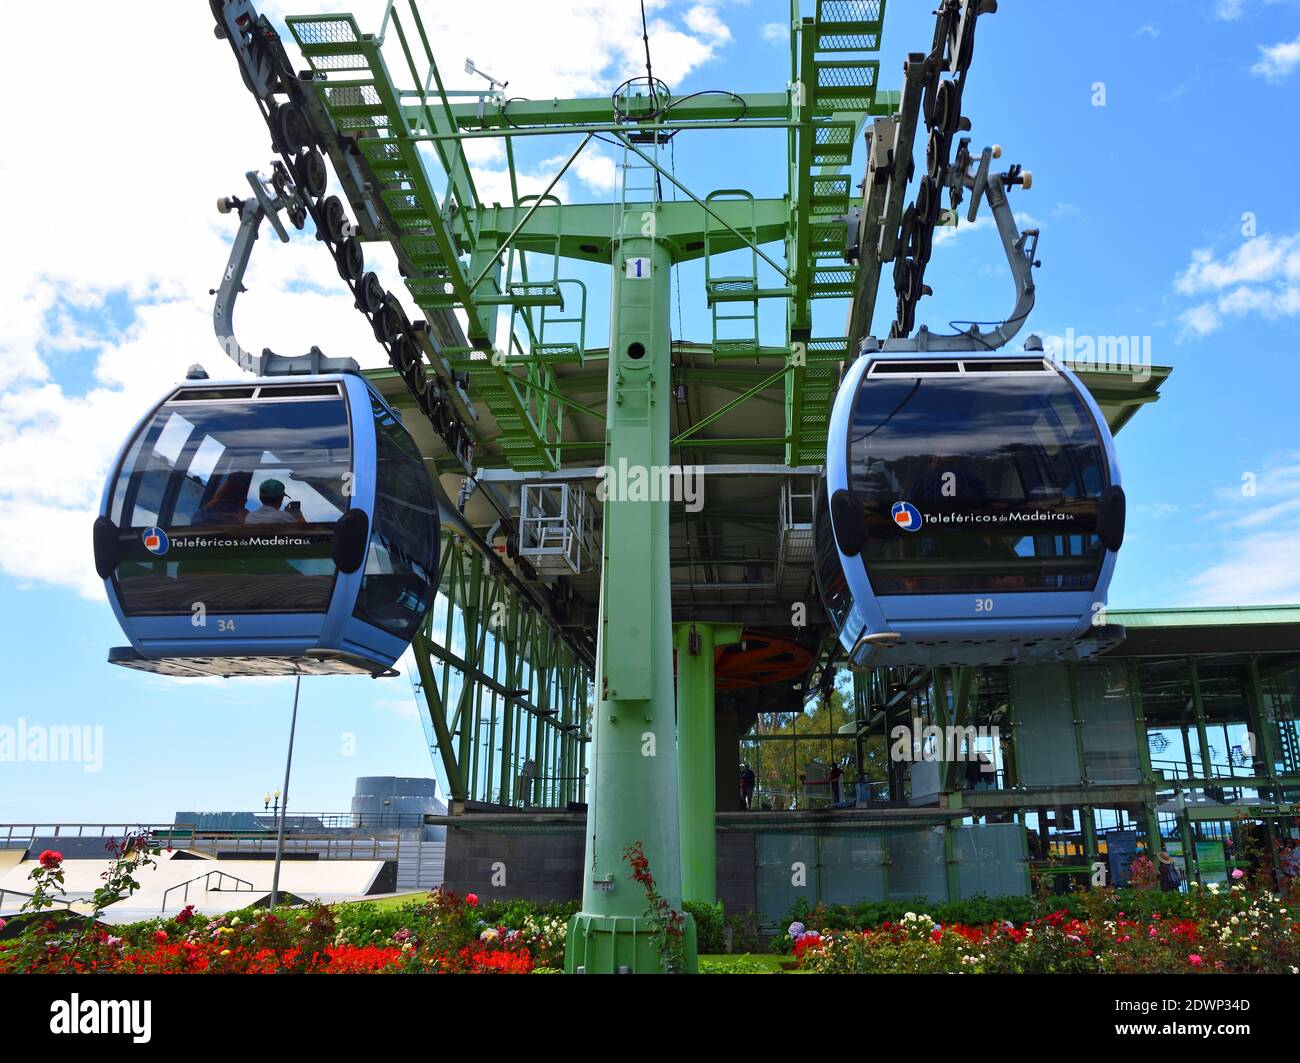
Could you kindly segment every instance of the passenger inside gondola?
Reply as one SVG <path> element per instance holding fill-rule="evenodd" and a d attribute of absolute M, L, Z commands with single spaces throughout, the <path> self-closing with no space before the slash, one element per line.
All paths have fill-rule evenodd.
<path fill-rule="evenodd" d="M 284 523 L 305 523 L 301 510 L 301 503 L 291 501 L 285 506 L 286 491 L 283 482 L 274 478 L 268 478 L 262 482 L 259 488 L 259 508 L 248 514 L 244 521 L 247 524 Z"/>
<path fill-rule="evenodd" d="M 232 472 L 223 479 L 207 501 L 197 510 L 193 521 L 194 525 L 227 525 L 244 523 L 249 513 L 246 505 L 252 482 L 252 472 Z"/>

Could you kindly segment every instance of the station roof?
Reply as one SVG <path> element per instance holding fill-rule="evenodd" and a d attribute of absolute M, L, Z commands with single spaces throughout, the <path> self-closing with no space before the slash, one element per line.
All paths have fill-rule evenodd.
<path fill-rule="evenodd" d="M 673 342 L 673 385 L 685 384 L 687 398 L 674 412 L 673 433 L 718 414 L 728 403 L 767 380 L 769 385 L 754 391 L 752 397 L 709 423 L 709 430 L 695 434 L 691 442 L 684 442 L 674 460 L 695 464 L 781 460 L 784 448 L 786 391 L 784 378 L 771 379 L 785 361 L 785 351 L 743 361 L 715 361 L 709 344 Z M 1113 434 L 1125 426 L 1144 406 L 1159 400 L 1159 390 L 1173 370 L 1163 366 L 1142 367 L 1140 371 L 1066 362 L 1100 405 Z M 396 371 L 386 368 L 365 374 L 391 404 L 400 410 L 424 455 L 442 469 L 451 469 L 444 446 L 419 412 Z M 603 419 L 606 398 L 608 350 L 588 348 L 583 366 L 566 364 L 555 366 L 556 385 Z M 564 466 L 599 466 L 603 459 L 604 421 L 572 407 L 566 414 Z M 477 403 L 476 460 L 481 467 L 499 467 L 507 464 L 496 442 L 500 432 L 490 412 Z M 722 440 L 736 441 L 729 445 L 715 445 Z"/>
<path fill-rule="evenodd" d="M 1107 621 L 1122 625 L 1129 631 L 1126 640 L 1112 652 L 1111 656 L 1154 656 L 1172 654 L 1300 652 L 1300 605 L 1230 607 L 1222 606 L 1141 610 L 1107 610 Z"/>
<path fill-rule="evenodd" d="M 780 519 L 782 480 L 788 477 L 809 495 L 824 452 L 824 427 L 820 451 L 810 447 L 799 466 L 786 466 L 787 390 L 781 371 L 789 359 L 785 348 L 764 348 L 758 359 L 716 359 L 710 344 L 673 342 L 671 383 L 685 388 L 669 411 L 671 435 L 683 437 L 669 459 L 681 465 L 754 470 L 753 474 L 706 476 L 703 507 L 694 514 L 675 506 L 670 519 L 674 616 L 679 620 L 698 618 L 758 625 L 787 622 L 791 601 L 816 602 L 810 552 L 783 539 Z M 565 411 L 562 468 L 591 471 L 603 464 L 608 362 L 608 349 L 587 349 L 583 364 L 556 364 L 554 386 L 584 405 Z M 1067 363 L 1095 398 L 1113 432 L 1118 432 L 1145 406 L 1157 401 L 1171 369 L 1161 366 L 1121 369 L 1104 365 Z M 367 374 L 385 397 L 399 409 L 429 465 L 438 471 L 448 498 L 455 498 L 463 475 L 450 460 L 426 418 L 418 413 L 399 376 L 390 369 Z M 503 469 L 507 466 L 496 423 L 486 406 L 477 402 L 475 465 L 480 469 Z M 564 577 L 593 625 L 599 586 L 599 570 L 592 566 L 578 576 Z M 475 495 L 464 509 L 465 520 L 482 532 L 499 514 Z M 810 626 L 819 625 L 823 619 L 815 609 Z M 514 482 L 541 476 L 520 472 Z M 828 402 L 824 392 L 806 401 Z M 597 521 L 601 504 L 593 500 Z"/>

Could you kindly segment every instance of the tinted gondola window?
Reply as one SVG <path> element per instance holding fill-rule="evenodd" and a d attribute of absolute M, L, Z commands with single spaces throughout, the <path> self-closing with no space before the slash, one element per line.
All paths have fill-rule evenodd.
<path fill-rule="evenodd" d="M 355 616 L 405 640 L 412 639 L 431 603 L 435 588 L 437 514 L 430 479 L 414 442 L 381 401 L 371 398 L 377 437 L 376 499 L 370 544 Z"/>
<path fill-rule="evenodd" d="M 331 558 L 333 526 L 346 508 L 345 483 L 351 472 L 351 446 L 346 405 L 337 392 L 330 398 L 176 401 L 165 403 L 135 439 L 116 478 L 109 515 L 120 531 L 123 554 L 115 577 L 123 609 L 129 614 L 209 614 L 326 611 L 332 591 L 335 571 Z"/>
<path fill-rule="evenodd" d="M 851 604 L 851 597 L 835 540 L 831 522 L 825 481 L 818 488 L 814 518 L 814 542 L 816 579 L 823 605 L 837 629 L 842 628 Z"/>
<path fill-rule="evenodd" d="M 866 376 L 856 398 L 848 441 L 849 478 L 855 495 L 865 503 L 869 542 L 862 553 L 876 594 L 950 593 L 972 591 L 1088 590 L 1095 586 L 1104 552 L 1096 533 L 1097 500 L 1108 481 L 1105 452 L 1093 417 L 1068 380 L 1053 370 L 1010 375 Z"/>

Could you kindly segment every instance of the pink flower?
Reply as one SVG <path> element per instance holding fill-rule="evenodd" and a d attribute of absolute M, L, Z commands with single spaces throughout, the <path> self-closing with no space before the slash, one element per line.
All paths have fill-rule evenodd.
<path fill-rule="evenodd" d="M 410 930 L 403 928 L 393 934 L 393 939 L 399 943 L 404 943 L 410 938 Z"/>
<path fill-rule="evenodd" d="M 468 893 L 465 898 L 467 904 L 472 907 L 477 907 L 479 898 L 476 893 Z"/>
<path fill-rule="evenodd" d="M 1188 963 L 1194 967 L 1200 966 L 1203 962 L 1203 958 L 1198 954 L 1193 953 L 1188 956 Z"/>
<path fill-rule="evenodd" d="M 7 924 L 6 920 L 0 917 L 0 931 L 3 931 Z"/>
<path fill-rule="evenodd" d="M 1241 879 L 1244 875 L 1244 873 L 1240 868 L 1236 868 L 1231 872 L 1231 877 L 1235 880 Z"/>

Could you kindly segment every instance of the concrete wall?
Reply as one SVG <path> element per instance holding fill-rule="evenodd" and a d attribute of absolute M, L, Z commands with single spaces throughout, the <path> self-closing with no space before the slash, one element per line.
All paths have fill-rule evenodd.
<path fill-rule="evenodd" d="M 445 888 L 461 895 L 472 891 L 483 900 L 522 898 L 541 902 L 581 900 L 584 838 L 581 834 L 549 834 L 523 835 L 486 832 L 454 828 L 448 828 L 444 883 Z M 738 914 L 755 910 L 757 903 L 754 836 L 748 832 L 721 831 L 717 833 L 717 866 L 718 894 L 727 912 Z M 505 864 L 505 885 L 495 887 L 492 882 L 495 863 Z"/>
<path fill-rule="evenodd" d="M 444 888 L 459 894 L 474 892 L 483 900 L 523 898 L 541 902 L 579 899 L 581 895 L 585 837 L 580 833 L 556 833 L 527 835 L 469 830 L 452 827 L 447 829 L 446 852 L 443 876 Z M 493 885 L 496 864 L 504 865 L 504 885 Z"/>
<path fill-rule="evenodd" d="M 756 852 L 754 833 L 747 831 L 717 831 L 717 893 L 726 913 L 740 915 L 757 911 Z"/>

